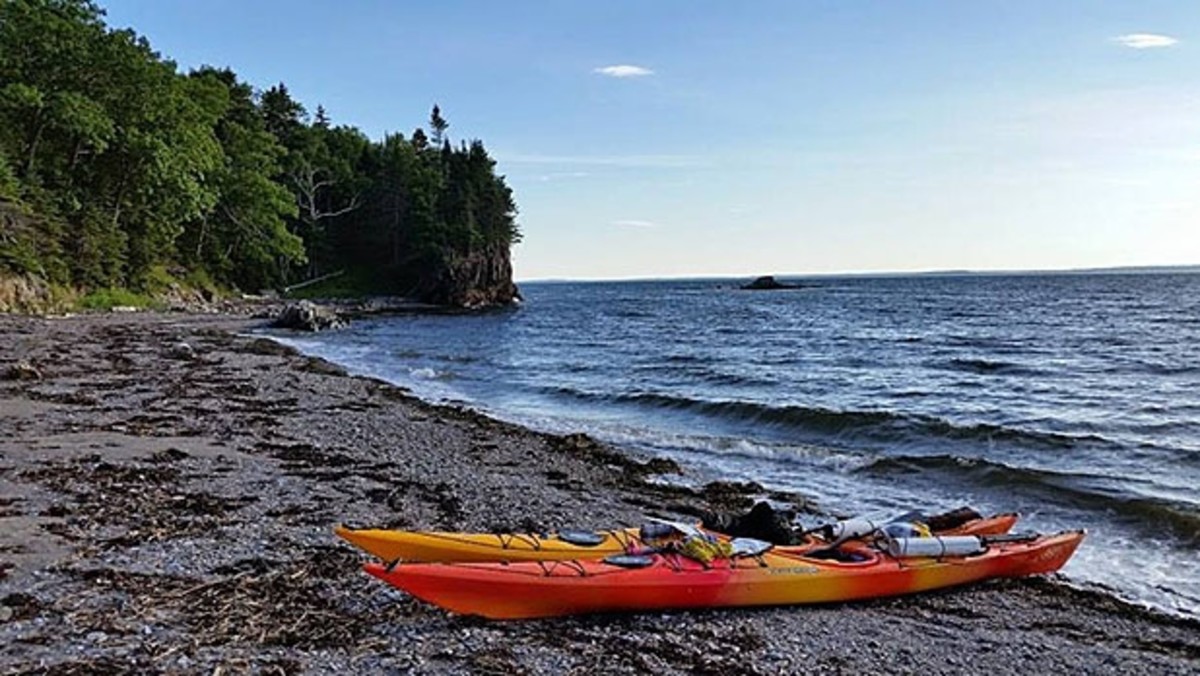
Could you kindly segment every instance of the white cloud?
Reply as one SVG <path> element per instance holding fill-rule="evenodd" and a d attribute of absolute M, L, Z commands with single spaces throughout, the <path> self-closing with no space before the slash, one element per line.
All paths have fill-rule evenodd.
<path fill-rule="evenodd" d="M 654 71 L 647 68 L 635 65 L 626 65 L 614 65 L 595 68 L 593 72 L 615 78 L 621 78 L 642 77 L 652 75 Z"/>
<path fill-rule="evenodd" d="M 613 222 L 613 226 L 640 228 L 653 228 L 658 227 L 658 224 L 649 221 L 639 220 L 618 220 Z"/>
<path fill-rule="evenodd" d="M 1132 33 L 1113 38 L 1114 41 L 1124 46 L 1136 49 L 1160 48 L 1173 46 L 1178 43 L 1177 39 L 1169 36 L 1157 34 L 1145 33 Z"/>

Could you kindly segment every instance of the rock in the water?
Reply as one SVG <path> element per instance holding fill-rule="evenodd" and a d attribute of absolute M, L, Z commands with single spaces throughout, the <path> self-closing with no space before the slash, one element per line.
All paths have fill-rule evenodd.
<path fill-rule="evenodd" d="M 776 280 L 773 276 L 768 275 L 759 277 L 740 288 L 750 290 L 765 290 L 788 289 L 800 288 L 800 285 L 780 282 Z"/>
<path fill-rule="evenodd" d="M 347 326 L 347 322 L 331 309 L 319 306 L 309 301 L 302 301 L 286 306 L 271 325 L 276 328 L 283 328 L 315 332 L 319 331 L 343 328 Z"/>
<path fill-rule="evenodd" d="M 4 378 L 7 380 L 41 380 L 42 378 L 40 371 L 27 361 L 22 360 L 11 366 L 6 370 Z"/>

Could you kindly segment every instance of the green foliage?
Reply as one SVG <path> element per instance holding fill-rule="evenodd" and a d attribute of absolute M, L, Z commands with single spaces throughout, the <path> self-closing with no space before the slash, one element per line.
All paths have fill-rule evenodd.
<path fill-rule="evenodd" d="M 289 220 L 297 216 L 296 202 L 291 192 L 276 180 L 286 151 L 268 130 L 266 118 L 255 105 L 252 89 L 228 70 L 202 69 L 191 74 L 191 79 L 221 88 L 225 101 L 224 111 L 215 128 L 225 161 L 210 175 L 219 197 L 211 212 L 189 222 L 181 239 L 182 257 L 195 265 L 205 267 L 221 278 L 244 288 L 257 289 L 280 285 L 293 265 L 304 263 L 307 259 L 302 239 L 287 228 Z"/>
<path fill-rule="evenodd" d="M 0 147 L 0 200 L 14 201 L 18 199 L 20 186 L 4 152 L 2 147 Z"/>
<path fill-rule="evenodd" d="M 52 284 L 64 284 L 70 281 L 70 274 L 64 262 L 64 257 L 59 243 L 63 237 L 63 229 L 61 224 L 50 219 L 33 217 L 24 205 L 12 202 L 0 202 L 0 272 L 5 270 L 22 275 L 34 276 Z"/>
<path fill-rule="evenodd" d="M 0 268 L 26 275 L 41 275 L 43 271 L 41 267 L 41 257 L 35 240 L 31 237 L 15 233 L 5 233 L 0 240 Z"/>
<path fill-rule="evenodd" d="M 189 271 L 183 280 L 185 285 L 189 288 L 197 290 L 203 293 L 208 298 L 216 298 L 228 295 L 227 291 L 215 282 L 204 268 L 196 268 Z"/>
<path fill-rule="evenodd" d="M 258 94 L 228 69 L 203 68 L 183 76 L 133 31 L 108 29 L 101 10 L 89 0 L 0 0 L 0 199 L 20 202 L 41 217 L 0 233 L 0 268 L 101 291 L 88 303 L 102 303 L 117 287 L 158 291 L 177 282 L 169 269 L 198 271 L 194 284 L 252 290 L 281 287 L 339 269 L 355 270 L 342 283 L 345 291 L 404 290 L 425 268 L 451 256 L 514 243 L 519 238 L 512 195 L 480 141 L 453 147 L 446 135 L 450 125 L 434 105 L 427 132 L 419 128 L 409 140 L 394 134 L 374 143 L 354 127 L 334 125 L 321 105 L 312 121 L 282 82 Z"/>
<path fill-rule="evenodd" d="M 152 296 L 158 295 L 180 284 L 179 280 L 163 265 L 159 264 L 146 269 L 135 282 L 136 288 Z"/>

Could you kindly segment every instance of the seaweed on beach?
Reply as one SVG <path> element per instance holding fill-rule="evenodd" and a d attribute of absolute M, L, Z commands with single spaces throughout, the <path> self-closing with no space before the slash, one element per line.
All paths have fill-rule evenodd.
<path fill-rule="evenodd" d="M 196 641 L 201 644 L 217 644 L 229 641 L 246 641 L 264 645 L 276 645 L 313 649 L 340 646 L 355 646 L 376 635 L 376 622 L 385 619 L 374 614 L 365 616 L 348 612 L 335 601 L 331 586 L 357 571 L 357 560 L 353 554 L 339 548 L 320 548 L 311 551 L 306 557 L 286 562 L 256 560 L 241 562 L 241 570 L 208 583 L 185 590 L 172 599 L 182 613 L 184 621 L 195 630 Z"/>
<path fill-rule="evenodd" d="M 54 609 L 70 626 L 111 635 L 134 635 L 150 624 L 166 622 L 182 632 L 186 652 L 194 653 L 203 648 L 236 644 L 289 647 L 307 651 L 336 647 L 360 652 L 383 646 L 387 641 L 379 632 L 391 621 L 399 620 L 407 613 L 405 604 L 390 604 L 380 607 L 346 605 L 336 589 L 357 573 L 358 561 L 353 553 L 336 547 L 315 547 L 287 561 L 262 558 L 246 559 L 215 569 L 209 579 L 140 573 L 111 568 L 61 568 L 57 571 L 87 591 L 59 599 Z M 43 610 L 38 601 L 26 595 L 9 595 L 1 603 L 14 607 L 14 616 L 24 620 Z"/>
<path fill-rule="evenodd" d="M 92 455 L 70 461 L 49 462 L 40 467 L 18 473 L 19 480 L 38 484 L 69 497 L 69 503 L 58 502 L 42 512 L 44 516 L 63 518 L 64 522 L 44 525 L 44 529 L 72 540 L 87 540 L 104 549 L 123 547 L 206 532 L 230 514 L 257 500 L 256 496 L 223 497 L 204 492 L 186 490 L 180 486 L 181 473 L 176 467 L 164 466 L 171 454 L 154 455 L 149 463 L 116 464 Z"/>

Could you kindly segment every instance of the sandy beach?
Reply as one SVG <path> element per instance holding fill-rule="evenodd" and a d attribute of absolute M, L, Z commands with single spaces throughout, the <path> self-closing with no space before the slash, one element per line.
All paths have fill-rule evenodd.
<path fill-rule="evenodd" d="M 1200 624 L 1137 608 L 1099 591 L 1075 589 L 1055 579 L 1001 581 L 943 593 L 846 605 L 595 617 L 500 623 L 457 617 L 397 593 L 358 570 L 364 557 L 331 535 L 335 523 L 426 529 L 521 531 L 635 525 L 647 514 L 699 514 L 702 510 L 745 508 L 761 493 L 754 485 L 715 484 L 699 491 L 665 485 L 655 477 L 683 470 L 666 461 L 630 457 L 580 435 L 555 438 L 459 409 L 429 405 L 382 381 L 347 376 L 344 370 L 248 333 L 263 321 L 240 315 L 133 313 L 62 318 L 0 317 L 0 379 L 0 424 L 0 673 L 319 673 L 764 673 L 1195 673 L 1200 670 Z M 773 495 L 777 499 L 803 504 L 803 496 Z"/>

